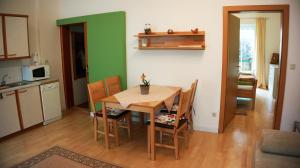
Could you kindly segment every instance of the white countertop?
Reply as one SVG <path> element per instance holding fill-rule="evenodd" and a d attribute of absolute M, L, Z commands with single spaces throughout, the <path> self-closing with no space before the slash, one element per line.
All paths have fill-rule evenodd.
<path fill-rule="evenodd" d="M 50 79 L 52 78 L 43 80 L 35 81 L 31 81 L 33 82 L 25 81 L 29 83 L 29 84 L 22 85 L 20 86 L 10 87 L 2 89 L 0 89 L 0 93 L 12 91 L 21 89 L 31 87 L 45 84 L 49 83 L 58 82 L 58 79 Z"/>

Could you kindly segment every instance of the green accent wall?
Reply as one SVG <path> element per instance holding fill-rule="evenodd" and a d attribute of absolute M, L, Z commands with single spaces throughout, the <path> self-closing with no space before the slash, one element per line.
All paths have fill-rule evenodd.
<path fill-rule="evenodd" d="M 122 11 L 118 12 L 114 12 L 91 15 L 76 17 L 61 19 L 57 20 L 57 25 L 60 26 L 72 24 L 76 23 L 80 23 L 87 22 L 87 41 L 88 63 L 88 72 L 89 70 L 88 78 L 89 82 L 93 82 L 99 80 L 103 80 L 107 77 L 115 75 L 119 75 L 120 76 L 123 89 L 127 88 L 126 58 L 126 27 L 125 12 Z"/>

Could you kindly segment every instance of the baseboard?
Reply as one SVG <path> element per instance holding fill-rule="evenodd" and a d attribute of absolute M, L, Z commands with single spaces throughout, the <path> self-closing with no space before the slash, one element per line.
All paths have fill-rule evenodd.
<path fill-rule="evenodd" d="M 208 127 L 202 126 L 198 126 L 200 127 L 194 127 L 194 130 L 198 131 L 207 132 L 214 133 L 218 133 L 218 128 Z"/>
<path fill-rule="evenodd" d="M 62 118 L 61 114 L 60 116 L 58 116 L 54 118 L 47 120 L 43 122 L 43 125 L 48 125 L 48 124 L 58 120 L 62 119 Z"/>

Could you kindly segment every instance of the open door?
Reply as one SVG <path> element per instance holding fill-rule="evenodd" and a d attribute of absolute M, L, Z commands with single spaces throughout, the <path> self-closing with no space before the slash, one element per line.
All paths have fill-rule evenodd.
<path fill-rule="evenodd" d="M 65 101 L 67 109 L 72 108 L 70 107 L 76 106 L 84 108 L 88 108 L 88 104 L 87 81 L 87 48 L 86 50 L 87 45 L 87 41 L 86 36 L 87 36 L 86 29 L 86 23 L 78 23 L 65 25 L 60 26 L 62 56 L 64 84 Z"/>
<path fill-rule="evenodd" d="M 73 92 L 72 76 L 69 74 L 72 74 L 71 65 L 70 44 L 70 31 L 68 26 L 61 26 L 60 29 L 61 42 L 62 56 L 63 72 L 64 82 L 65 100 L 67 109 L 71 108 L 74 105 Z"/>
<path fill-rule="evenodd" d="M 240 19 L 237 17 L 231 14 L 229 14 L 228 33 L 228 61 L 227 82 L 226 95 L 225 104 L 224 125 L 224 130 L 233 118 L 234 118 L 237 106 L 237 88 L 239 65 L 239 58 L 240 36 Z"/>

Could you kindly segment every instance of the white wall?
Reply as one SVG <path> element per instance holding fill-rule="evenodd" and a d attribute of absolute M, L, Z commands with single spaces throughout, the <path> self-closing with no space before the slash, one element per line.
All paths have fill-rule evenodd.
<path fill-rule="evenodd" d="M 268 84 L 269 70 L 270 62 L 272 55 L 272 53 L 279 53 L 280 51 L 280 45 L 281 27 L 281 14 L 279 13 L 271 13 L 273 14 L 269 14 L 266 18 L 267 18 L 266 23 L 266 38 L 265 51 L 265 55 L 266 61 L 265 59 L 266 65 L 266 70 L 267 82 Z"/>
<path fill-rule="evenodd" d="M 183 86 L 185 88 L 189 87 L 192 81 L 197 78 L 199 81 L 195 103 L 196 114 L 194 124 L 195 129 L 216 132 L 218 128 L 220 105 L 222 53 L 222 5 L 229 5 L 289 4 L 290 4 L 290 20 L 288 64 L 299 64 L 300 60 L 299 54 L 300 48 L 297 46 L 300 42 L 300 6 L 300 2 L 292 0 L 238 0 L 234 1 L 228 0 L 219 0 L 215 1 L 205 0 L 200 1 L 196 0 L 180 1 L 164 1 L 154 0 L 150 1 L 132 0 L 123 1 L 121 0 L 110 1 L 100 0 L 90 0 L 89 2 L 78 0 L 47 0 L 39 2 L 40 8 L 39 12 L 40 38 L 41 52 L 49 58 L 50 63 L 54 69 L 52 74 L 62 79 L 59 39 L 59 31 L 55 24 L 56 19 L 92 14 L 114 11 L 126 11 L 127 53 L 127 64 L 128 86 L 132 86 L 139 83 L 139 76 L 144 71 L 151 79 L 151 84 L 166 84 Z M 137 38 L 132 36 L 143 30 L 145 23 L 151 23 L 153 31 L 166 31 L 169 27 L 176 31 L 187 31 L 197 26 L 200 30 L 206 31 L 206 44 L 207 46 L 205 51 L 179 51 L 175 50 L 161 51 L 142 51 L 133 48 L 137 46 Z M 295 71 L 287 69 L 287 77 L 285 97 L 283 108 L 282 127 L 283 130 L 291 130 L 292 122 L 296 119 L 300 119 L 300 89 L 296 89 L 300 84 L 300 74 L 298 66 Z M 217 112 L 217 118 L 212 117 L 213 112 Z"/>
<path fill-rule="evenodd" d="M 39 35 L 40 47 L 41 58 L 42 57 L 48 60 L 51 68 L 51 76 L 54 78 L 58 78 L 61 86 L 60 89 L 62 109 L 66 109 L 65 102 L 64 92 L 62 71 L 61 53 L 60 42 L 59 27 L 56 26 L 56 21 L 60 16 L 59 10 L 60 6 L 58 2 L 60 1 L 58 0 L 36 0 L 36 2 L 39 6 L 38 11 Z"/>
<path fill-rule="evenodd" d="M 4 79 L 7 84 L 17 82 L 22 80 L 22 66 L 25 65 L 29 65 L 29 62 L 27 61 L 15 60 L 11 60 L 13 61 L 0 61 L 0 82 L 2 82 L 2 77 L 5 75 L 9 75 Z"/>

